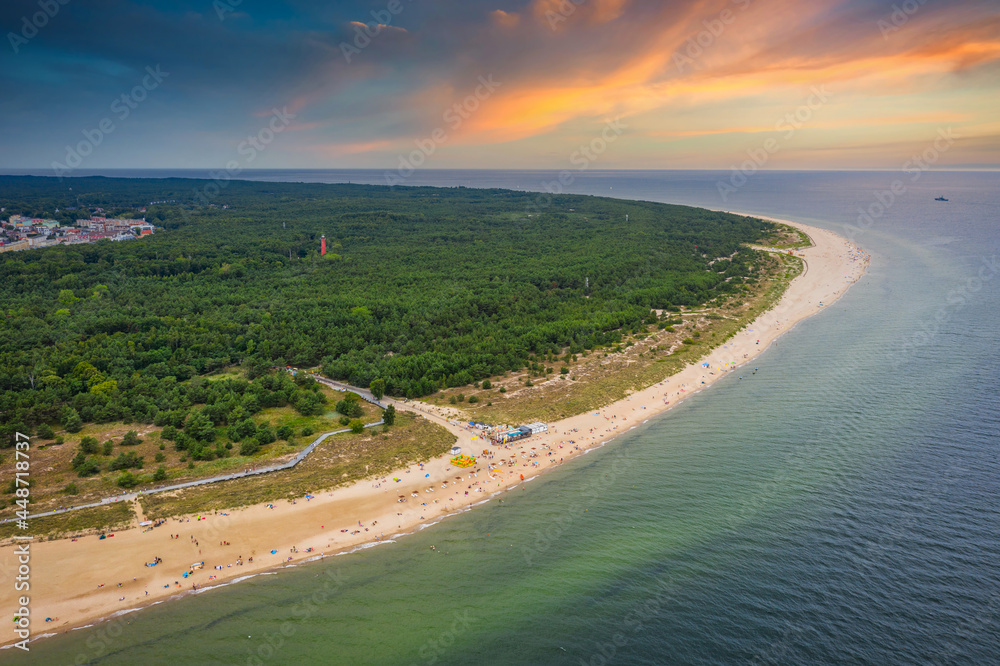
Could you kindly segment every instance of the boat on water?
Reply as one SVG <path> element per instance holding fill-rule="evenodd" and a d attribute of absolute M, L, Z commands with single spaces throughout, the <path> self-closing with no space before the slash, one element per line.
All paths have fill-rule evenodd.
<path fill-rule="evenodd" d="M 949 201 L 948 199 L 942 196 L 940 196 L 936 198 L 935 197 L 935 201 L 940 201 L 945 202 Z"/>

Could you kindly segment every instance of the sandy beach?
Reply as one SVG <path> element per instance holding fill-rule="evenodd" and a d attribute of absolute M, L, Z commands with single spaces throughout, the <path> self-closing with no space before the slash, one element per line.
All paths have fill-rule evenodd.
<path fill-rule="evenodd" d="M 464 453 L 480 456 L 475 466 L 464 470 L 451 465 L 449 455 L 375 479 L 289 501 L 168 520 L 156 529 L 136 526 L 100 540 L 96 535 L 31 544 L 31 627 L 33 637 L 63 631 L 170 598 L 209 591 L 215 586 L 293 563 L 343 553 L 382 541 L 390 541 L 487 499 L 610 440 L 674 406 L 748 363 L 797 323 L 837 301 L 865 272 L 869 257 L 861 250 L 833 232 L 785 220 L 775 220 L 802 230 L 812 238 L 814 246 L 793 251 L 806 262 L 806 271 L 794 280 L 777 305 L 706 356 L 666 380 L 597 410 L 549 424 L 549 432 L 503 447 L 495 447 L 475 429 L 446 420 L 438 409 L 423 403 L 393 401 L 397 409 L 414 411 L 453 431 Z M 0 601 L 4 608 L 18 608 L 14 580 L 18 566 L 14 545 L 0 547 Z M 18 639 L 6 634 L 5 644 Z M 191 571 L 193 563 L 204 565 Z"/>

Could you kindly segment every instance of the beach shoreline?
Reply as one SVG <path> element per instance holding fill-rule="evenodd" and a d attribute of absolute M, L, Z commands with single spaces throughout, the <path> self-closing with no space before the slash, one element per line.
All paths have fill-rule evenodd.
<path fill-rule="evenodd" d="M 155 529 L 133 527 L 102 540 L 95 536 L 32 543 L 31 620 L 33 640 L 89 625 L 189 594 L 200 593 L 282 568 L 384 544 L 467 510 L 607 443 L 714 384 L 719 379 L 746 365 L 801 321 L 834 304 L 866 271 L 869 256 L 846 239 L 827 230 L 783 219 L 754 216 L 792 226 L 808 234 L 814 245 L 792 251 L 806 263 L 806 270 L 792 281 L 778 303 L 723 343 L 668 378 L 606 406 L 549 424 L 549 431 L 504 447 L 491 446 L 478 430 L 447 421 L 443 409 L 424 403 L 388 401 L 445 426 L 456 436 L 464 453 L 490 452 L 469 469 L 452 467 L 449 455 L 393 472 L 380 479 L 369 479 L 304 498 L 170 519 Z M 13 580 L 17 565 L 14 545 L 0 547 L 0 578 L 11 581 L 0 590 L 1 601 L 17 609 Z M 182 578 L 193 563 L 205 564 Z M 8 648 L 17 638 L 5 638 Z"/>

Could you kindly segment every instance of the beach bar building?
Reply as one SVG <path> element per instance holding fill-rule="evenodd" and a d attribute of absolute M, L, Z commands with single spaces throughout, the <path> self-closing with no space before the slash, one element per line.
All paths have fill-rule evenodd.
<path fill-rule="evenodd" d="M 529 429 L 531 435 L 540 434 L 548 430 L 548 426 L 544 423 L 538 422 L 534 422 L 522 427 Z"/>

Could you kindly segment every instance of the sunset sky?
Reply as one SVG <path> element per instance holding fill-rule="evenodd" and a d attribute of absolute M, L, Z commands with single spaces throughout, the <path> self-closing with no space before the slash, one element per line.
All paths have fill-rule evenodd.
<path fill-rule="evenodd" d="M 224 0 L 130 2 L 106 0 L 6 0 L 0 8 L 4 39 L 0 49 L 0 168 L 49 168 L 80 149 L 80 168 L 222 168 L 235 161 L 243 168 L 396 168 L 418 150 L 422 168 L 573 168 L 583 145 L 600 147 L 590 166 L 605 169 L 726 169 L 769 146 L 765 169 L 895 169 L 931 146 L 941 130 L 958 137 L 935 165 L 950 168 L 1000 168 L 1000 5 L 994 0 L 816 0 L 738 0 L 641 2 L 637 0 L 375 0 L 371 2 Z M 59 8 L 51 18 L 41 13 L 49 5 Z M 248 148 L 247 136 L 257 137 L 258 147 Z"/>

